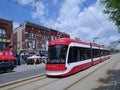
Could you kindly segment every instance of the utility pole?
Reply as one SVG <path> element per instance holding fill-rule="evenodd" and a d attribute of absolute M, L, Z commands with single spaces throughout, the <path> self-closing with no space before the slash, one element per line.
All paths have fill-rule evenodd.
<path fill-rule="evenodd" d="M 36 2 L 40 0 L 34 0 L 33 3 L 34 10 L 36 11 L 37 7 L 36 6 Z"/>

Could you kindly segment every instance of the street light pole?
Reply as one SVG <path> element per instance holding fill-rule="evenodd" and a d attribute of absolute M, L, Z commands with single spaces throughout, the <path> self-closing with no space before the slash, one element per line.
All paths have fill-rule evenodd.
<path fill-rule="evenodd" d="M 95 40 L 99 38 L 100 37 L 94 37 L 93 39 L 93 43 L 95 43 Z"/>

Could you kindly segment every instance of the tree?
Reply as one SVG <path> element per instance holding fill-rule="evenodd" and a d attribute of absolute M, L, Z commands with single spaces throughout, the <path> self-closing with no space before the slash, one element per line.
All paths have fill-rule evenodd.
<path fill-rule="evenodd" d="M 118 28 L 118 32 L 120 32 L 120 0 L 100 0 L 100 3 L 103 5 L 105 5 L 105 10 L 102 11 L 106 14 L 109 14 L 109 20 L 113 21 L 115 24 L 115 26 L 116 24 Z"/>

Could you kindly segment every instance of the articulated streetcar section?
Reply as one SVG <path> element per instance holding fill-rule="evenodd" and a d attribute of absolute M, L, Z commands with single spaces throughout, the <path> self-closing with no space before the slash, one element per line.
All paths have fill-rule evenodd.
<path fill-rule="evenodd" d="M 55 40 L 50 42 L 48 48 L 48 60 L 46 66 L 46 72 L 48 76 L 68 76 L 83 70 L 97 64 L 106 60 L 110 59 L 111 55 L 110 54 L 110 49 L 99 45 L 94 43 L 89 43 L 81 41 L 68 38 L 60 38 L 62 39 Z"/>

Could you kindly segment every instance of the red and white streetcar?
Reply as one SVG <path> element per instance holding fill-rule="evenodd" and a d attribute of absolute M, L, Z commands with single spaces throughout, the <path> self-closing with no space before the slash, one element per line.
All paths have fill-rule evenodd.
<path fill-rule="evenodd" d="M 81 41 L 68 38 L 62 38 L 60 39 L 51 41 L 48 46 L 48 60 L 46 66 L 46 72 L 48 76 L 68 76 L 72 74 L 76 73 L 87 68 L 91 67 L 91 66 L 99 63 L 110 58 L 110 51 L 109 49 L 99 45 L 91 43 L 89 43 Z"/>

